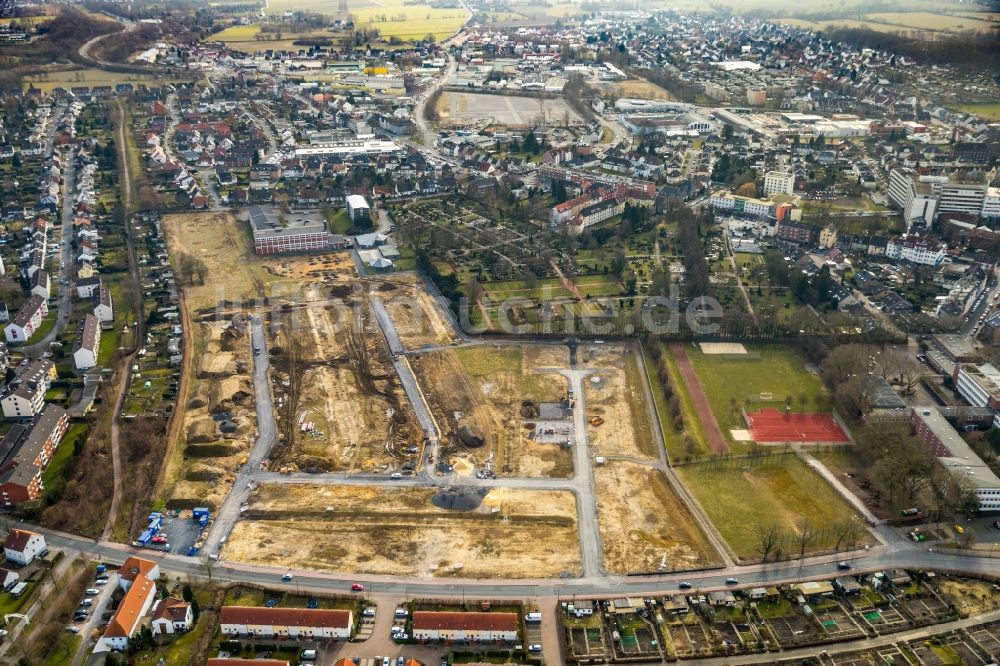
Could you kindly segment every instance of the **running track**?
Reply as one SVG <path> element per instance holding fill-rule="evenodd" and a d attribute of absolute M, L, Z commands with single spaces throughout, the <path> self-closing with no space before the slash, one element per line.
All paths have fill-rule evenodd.
<path fill-rule="evenodd" d="M 675 359 L 678 369 L 690 395 L 694 408 L 700 419 L 707 442 L 713 453 L 724 454 L 729 452 L 725 438 L 711 409 L 710 405 L 698 378 L 684 348 L 683 343 L 674 342 L 669 345 Z"/>

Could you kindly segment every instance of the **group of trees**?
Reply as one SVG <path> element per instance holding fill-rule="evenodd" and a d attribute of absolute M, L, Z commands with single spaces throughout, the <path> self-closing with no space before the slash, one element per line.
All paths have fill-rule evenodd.
<path fill-rule="evenodd" d="M 895 384 L 903 394 L 912 394 L 922 377 L 921 366 L 904 350 L 889 348 L 883 349 L 873 345 L 849 344 L 838 346 L 828 353 L 822 363 L 824 371 L 823 378 L 841 413 L 855 419 L 870 410 L 877 395 L 878 383 L 873 378 L 880 377 L 888 383 Z"/>
<path fill-rule="evenodd" d="M 662 345 L 654 341 L 648 347 L 655 366 L 657 375 L 664 398 L 671 424 L 676 432 L 683 434 L 686 456 L 689 460 L 697 449 L 697 443 L 691 434 L 686 431 L 686 425 L 680 403 L 680 399 L 673 386 L 668 362 Z"/>
<path fill-rule="evenodd" d="M 205 284 L 205 280 L 208 270 L 206 262 L 202 258 L 185 253 L 178 253 L 177 258 L 179 275 L 182 282 L 192 284 L 196 277 L 199 284 Z"/>
<path fill-rule="evenodd" d="M 677 244 L 679 252 L 682 256 L 685 270 L 684 283 L 686 296 L 693 298 L 709 295 L 709 267 L 704 252 L 701 236 L 701 219 L 688 209 L 679 207 L 674 213 L 678 220 Z"/>

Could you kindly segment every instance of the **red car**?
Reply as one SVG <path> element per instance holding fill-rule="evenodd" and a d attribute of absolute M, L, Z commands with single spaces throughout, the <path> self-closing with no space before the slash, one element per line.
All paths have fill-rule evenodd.
<path fill-rule="evenodd" d="M 351 590 L 357 592 L 365 590 L 364 585 L 363 585 L 359 583 L 355 583 L 351 585 Z"/>
<path fill-rule="evenodd" d="M 158 544 L 162 544 L 167 542 L 167 537 L 163 535 L 158 535 L 154 537 L 150 540 L 154 543 Z"/>

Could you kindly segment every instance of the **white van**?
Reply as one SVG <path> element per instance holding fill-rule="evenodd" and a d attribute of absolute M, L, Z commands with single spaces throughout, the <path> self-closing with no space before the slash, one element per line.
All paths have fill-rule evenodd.
<path fill-rule="evenodd" d="M 542 620 L 542 614 L 539 612 L 530 612 L 525 615 L 525 621 L 529 623 L 540 623 Z"/>
<path fill-rule="evenodd" d="M 408 617 L 408 611 L 402 607 L 395 609 L 394 617 L 398 619 L 404 618 Z"/>
<path fill-rule="evenodd" d="M 305 649 L 300 652 L 299 658 L 300 660 L 309 661 L 315 660 L 317 657 L 317 651 L 313 649 Z"/>

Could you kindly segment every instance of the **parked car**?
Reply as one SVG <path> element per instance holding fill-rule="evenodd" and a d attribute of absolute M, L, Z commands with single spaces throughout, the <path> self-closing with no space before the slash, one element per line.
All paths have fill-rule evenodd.
<path fill-rule="evenodd" d="M 70 625 L 66 627 L 66 631 L 74 634 L 78 634 L 80 633 L 80 629 L 79 628 L 75 626 Z"/>
<path fill-rule="evenodd" d="M 956 524 L 954 527 L 955 531 L 959 534 L 964 534 L 965 530 L 963 526 Z"/>
<path fill-rule="evenodd" d="M 96 588 L 89 588 L 85 590 L 85 594 L 88 596 L 95 596 L 100 594 L 100 590 Z"/>

